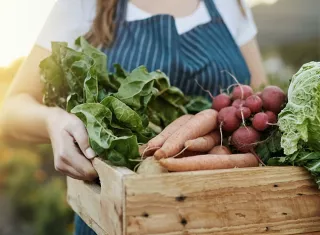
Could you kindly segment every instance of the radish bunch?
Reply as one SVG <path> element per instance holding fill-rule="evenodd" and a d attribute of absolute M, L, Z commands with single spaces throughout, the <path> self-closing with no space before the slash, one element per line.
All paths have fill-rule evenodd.
<path fill-rule="evenodd" d="M 251 87 L 247 85 L 237 85 L 230 94 L 223 93 L 213 97 L 212 108 L 218 111 L 218 122 L 220 126 L 220 131 L 223 135 L 231 137 L 229 143 L 238 151 L 243 153 L 252 152 L 257 142 L 259 142 L 262 134 L 268 130 L 270 126 L 277 125 L 277 116 L 278 114 L 284 106 L 286 101 L 286 95 L 281 88 L 274 86 L 267 86 L 262 91 L 255 93 Z"/>

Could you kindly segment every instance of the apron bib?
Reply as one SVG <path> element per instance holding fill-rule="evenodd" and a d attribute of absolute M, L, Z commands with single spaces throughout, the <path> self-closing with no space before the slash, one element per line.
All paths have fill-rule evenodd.
<path fill-rule="evenodd" d="M 214 95 L 219 93 L 220 89 L 224 89 L 235 82 L 234 80 L 226 71 L 235 76 L 240 83 L 245 84 L 250 84 L 250 74 L 248 68 L 239 48 L 221 17 L 215 5 L 213 0 L 204 0 L 212 21 L 205 24 L 199 25 L 191 30 L 179 35 L 176 28 L 174 16 L 164 14 L 152 16 L 144 20 L 126 21 L 125 16 L 127 4 L 127 0 L 119 0 L 116 19 L 118 25 L 114 43 L 111 48 L 101 48 L 108 55 L 108 67 L 110 71 L 114 71 L 113 64 L 118 63 L 129 72 L 141 65 L 145 65 L 150 72 L 159 69 L 168 75 L 171 81 L 171 85 L 176 86 L 182 90 L 186 95 L 198 95 L 207 96 L 208 94 L 199 87 L 195 80 Z"/>
<path fill-rule="evenodd" d="M 178 87 L 187 95 L 191 95 L 195 96 L 200 95 L 210 98 L 210 96 L 197 85 L 197 82 L 205 89 L 210 91 L 214 95 L 219 94 L 221 89 L 225 89 L 236 82 L 227 72 L 235 76 L 241 84 L 250 84 L 250 74 L 248 68 L 239 48 L 228 29 L 216 7 L 213 0 L 203 0 L 205 3 L 211 18 L 210 22 L 200 25 L 182 34 L 178 35 L 174 17 L 166 14 L 156 15 L 146 19 L 127 22 L 125 14 L 128 0 L 119 0 L 116 13 L 117 30 L 113 45 L 108 48 L 100 48 L 108 57 L 107 66 L 110 72 L 114 72 L 114 64 L 119 63 L 123 68 L 129 72 L 141 65 L 145 65 L 150 72 L 159 69 L 169 77 L 171 85 Z M 94 231 L 89 228 L 81 219 L 77 214 L 75 218 L 76 235 L 95 235 Z"/>

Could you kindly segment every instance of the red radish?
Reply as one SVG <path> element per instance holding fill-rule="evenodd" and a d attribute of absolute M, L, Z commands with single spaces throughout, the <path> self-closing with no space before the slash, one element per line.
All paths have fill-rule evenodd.
<path fill-rule="evenodd" d="M 277 123 L 277 117 L 274 113 L 270 111 L 268 111 L 264 112 L 268 115 L 268 122 L 272 124 Z"/>
<path fill-rule="evenodd" d="M 238 108 L 236 112 L 236 116 L 240 119 L 245 119 L 249 118 L 251 114 L 251 110 L 247 107 L 242 107 Z"/>
<path fill-rule="evenodd" d="M 224 131 L 231 132 L 235 131 L 240 125 L 241 123 L 240 119 L 237 118 L 236 113 L 237 109 L 235 107 L 231 106 L 221 109 L 220 112 L 218 114 L 218 122 Z"/>
<path fill-rule="evenodd" d="M 263 131 L 268 128 L 269 125 L 268 122 L 269 119 L 267 114 L 263 112 L 258 112 L 260 113 L 255 114 L 252 121 L 252 124 L 255 129 L 259 131 Z"/>
<path fill-rule="evenodd" d="M 261 111 L 262 107 L 262 101 L 260 97 L 256 95 L 252 95 L 248 97 L 245 101 L 245 102 L 244 106 L 249 108 L 250 109 L 252 113 L 256 113 Z"/>
<path fill-rule="evenodd" d="M 232 106 L 236 107 L 237 108 L 242 107 L 245 103 L 245 101 L 240 99 L 237 99 L 233 101 Z"/>
<path fill-rule="evenodd" d="M 233 133 L 231 137 L 231 142 L 237 150 L 243 153 L 245 153 L 252 152 L 254 147 L 260 139 L 260 133 L 253 128 L 251 127 L 242 127 L 244 126 L 240 127 L 234 132 Z"/>
<path fill-rule="evenodd" d="M 275 112 L 273 113 L 277 114 L 281 111 L 282 107 L 285 102 L 286 98 L 286 96 L 282 89 L 276 86 L 267 86 L 262 92 L 263 107 L 265 110 Z"/>
<path fill-rule="evenodd" d="M 228 94 L 223 93 L 221 94 L 220 94 L 214 97 L 212 102 L 213 102 L 212 104 L 212 108 L 218 111 L 220 111 L 222 108 L 227 107 L 231 104 L 231 100 L 230 96 L 226 95 Z"/>
<path fill-rule="evenodd" d="M 232 99 L 234 100 L 239 99 L 243 99 L 243 100 L 252 95 L 253 94 L 253 90 L 250 86 L 246 85 L 239 85 L 235 87 L 232 92 Z"/>

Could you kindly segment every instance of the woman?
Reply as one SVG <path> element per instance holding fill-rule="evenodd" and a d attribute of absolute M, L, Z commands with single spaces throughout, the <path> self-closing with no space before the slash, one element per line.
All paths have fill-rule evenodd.
<path fill-rule="evenodd" d="M 195 79 L 204 87 L 214 94 L 234 83 L 233 79 L 226 71 L 234 75 L 240 83 L 249 83 L 254 87 L 258 87 L 265 82 L 265 78 L 258 48 L 255 38 L 256 30 L 250 11 L 243 1 L 231 0 L 150 0 L 96 0 L 58 0 L 36 42 L 35 46 L 17 74 L 6 99 L 1 118 L 1 128 L 6 135 L 16 140 L 34 143 L 52 143 L 55 168 L 66 175 L 80 180 L 92 180 L 98 176 L 89 160 L 95 157 L 95 153 L 89 146 L 87 133 L 84 125 L 78 118 L 58 108 L 49 108 L 42 104 L 42 87 L 40 81 L 38 65 L 41 60 L 50 55 L 51 41 L 67 41 L 71 47 L 75 39 L 80 35 L 86 35 L 87 40 L 93 45 L 98 47 L 108 55 L 108 67 L 111 72 L 113 63 L 120 63 L 126 70 L 130 71 L 140 65 L 146 65 L 149 71 L 160 69 L 169 75 L 172 85 L 179 87 L 185 94 L 206 95 L 195 83 Z M 95 234 L 77 216 L 76 234 Z M 75 145 L 74 140 L 78 143 L 81 151 Z"/>

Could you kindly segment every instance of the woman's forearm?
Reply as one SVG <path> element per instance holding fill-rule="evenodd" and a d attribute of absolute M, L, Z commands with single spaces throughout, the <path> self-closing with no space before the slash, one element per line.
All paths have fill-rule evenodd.
<path fill-rule="evenodd" d="M 250 85 L 255 89 L 260 89 L 261 87 L 262 86 L 267 84 L 268 83 L 266 74 L 263 65 L 261 55 L 258 44 L 256 40 L 257 39 L 253 39 L 241 47 L 241 51 L 247 64 L 251 74 L 251 83 Z"/>
<path fill-rule="evenodd" d="M 14 140 L 19 141 L 35 143 L 49 143 L 50 141 L 46 122 L 47 124 L 48 117 L 54 112 L 56 108 L 52 108 L 45 106 L 41 104 L 31 96 L 25 93 L 21 93 L 13 96 L 7 99 L 3 106 L 0 116 L 0 124 L 1 136 L 4 137 L 4 140 L 10 141 Z"/>

